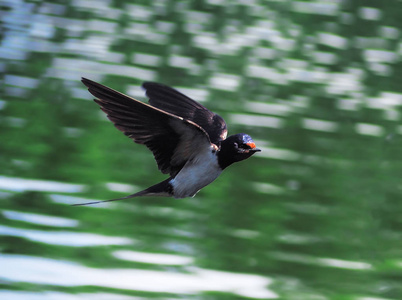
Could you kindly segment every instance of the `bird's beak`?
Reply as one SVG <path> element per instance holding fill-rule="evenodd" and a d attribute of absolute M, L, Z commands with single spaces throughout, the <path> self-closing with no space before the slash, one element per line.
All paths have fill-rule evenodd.
<path fill-rule="evenodd" d="M 252 149 L 248 149 L 250 153 L 251 152 L 260 152 L 261 150 L 257 148 L 256 147 L 255 143 L 254 142 L 250 142 L 246 144 Z"/>

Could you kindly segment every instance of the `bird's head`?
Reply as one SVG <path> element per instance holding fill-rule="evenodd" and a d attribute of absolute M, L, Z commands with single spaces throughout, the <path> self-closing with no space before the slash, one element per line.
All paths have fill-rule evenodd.
<path fill-rule="evenodd" d="M 228 137 L 228 138 L 221 142 L 221 146 L 219 158 L 219 162 L 222 168 L 225 168 L 231 164 L 235 162 L 241 161 L 247 159 L 255 153 L 261 151 L 260 149 L 256 148 L 255 143 L 249 135 L 242 133 L 236 134 Z"/>

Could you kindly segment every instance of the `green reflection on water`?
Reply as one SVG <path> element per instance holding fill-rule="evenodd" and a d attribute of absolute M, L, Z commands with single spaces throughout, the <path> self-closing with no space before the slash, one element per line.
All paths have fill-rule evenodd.
<path fill-rule="evenodd" d="M 118 295 L 135 296 L 140 298 L 231 299 L 279 297 L 283 299 L 363 299 L 367 297 L 401 299 L 401 243 L 400 200 L 402 195 L 401 114 L 400 16 L 401 4 L 342 2 L 286 2 L 268 1 L 263 3 L 227 5 L 219 1 L 179 2 L 99 2 L 95 5 L 84 1 L 70 3 L 15 1 L 2 4 L 3 26 L 1 50 L 4 89 L 0 104 L 0 185 L 3 210 L 61 217 L 78 221 L 77 227 L 60 227 L 7 217 L 7 213 L 0 213 L 2 256 L 12 259 L 24 254 L 26 261 L 13 267 L 21 274 L 29 273 L 29 264 L 37 258 L 46 259 L 31 279 L 14 276 L 10 270 L 1 271 L 3 294 L 16 299 L 54 299 L 59 296 L 100 297 L 99 293 L 110 293 L 104 299 L 119 299 Z M 226 170 L 218 180 L 191 199 L 138 199 L 97 207 L 71 207 L 63 203 L 119 197 L 137 190 L 162 180 L 151 154 L 143 147 L 134 144 L 105 120 L 79 80 L 82 75 L 145 100 L 139 88 L 142 81 L 155 80 L 180 88 L 196 88 L 207 92 L 205 105 L 227 119 L 230 133 L 247 132 L 260 144 L 263 152 Z M 120 272 L 115 276 L 120 282 L 108 285 L 104 277 L 118 270 L 127 271 L 126 279 L 143 270 L 144 278 L 130 287 Z M 70 270 L 67 264 L 42 281 L 34 281 L 56 262 L 76 262 L 82 267 Z M 159 254 L 172 254 L 192 258 L 186 264 L 166 265 L 157 260 Z M 150 254 L 150 262 L 117 258 L 117 251 Z M 100 277 L 93 281 L 82 278 L 83 286 L 73 282 L 87 272 Z M 177 285 L 171 289 L 162 285 L 170 274 Z M 219 270 L 217 277 L 200 275 L 203 270 Z M 160 290 L 152 289 L 152 279 L 145 279 L 147 271 L 157 272 L 151 276 Z M 69 244 L 69 238 L 87 242 L 87 246 Z M 42 180 L 56 188 L 43 191 Z M 122 183 L 120 192 L 106 183 Z M 233 273 L 259 276 L 233 278 Z M 78 191 L 58 183 L 76 184 Z M 95 237 L 105 243 L 96 245 Z"/>

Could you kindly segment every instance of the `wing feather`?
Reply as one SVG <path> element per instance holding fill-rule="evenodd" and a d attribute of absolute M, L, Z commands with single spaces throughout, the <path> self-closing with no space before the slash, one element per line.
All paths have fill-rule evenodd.
<path fill-rule="evenodd" d="M 82 77 L 82 82 L 87 86 L 90 93 L 96 97 L 95 101 L 106 114 L 110 121 L 114 123 L 115 127 L 132 139 L 137 143 L 146 145 L 153 153 L 159 169 L 163 173 L 167 173 L 173 176 L 178 173 L 187 161 L 193 158 L 200 148 L 213 146 L 207 132 L 201 127 L 192 121 L 165 111 L 161 109 L 139 101 L 98 83 Z"/>
<path fill-rule="evenodd" d="M 212 143 L 217 144 L 226 138 L 227 134 L 227 127 L 223 118 L 209 110 L 197 102 L 176 90 L 168 86 L 153 82 L 146 82 L 142 84 L 146 90 L 146 94 L 149 99 L 149 103 L 153 106 L 161 109 L 165 111 L 181 117 L 185 119 L 190 120 L 202 127 L 208 134 Z"/>

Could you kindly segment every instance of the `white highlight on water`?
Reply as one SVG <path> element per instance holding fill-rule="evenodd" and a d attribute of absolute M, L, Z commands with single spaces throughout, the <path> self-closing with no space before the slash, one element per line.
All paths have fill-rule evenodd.
<path fill-rule="evenodd" d="M 269 299 L 278 298 L 277 294 L 267 288 L 272 283 L 272 279 L 263 276 L 202 269 L 195 267 L 185 273 L 132 269 L 103 269 L 87 267 L 71 261 L 23 255 L 13 255 L 5 254 L 0 256 L 0 277 L 4 280 L 37 284 L 72 287 L 77 286 L 100 286 L 100 287 L 140 291 L 165 293 L 194 294 L 209 291 L 225 292 L 256 299 Z"/>

